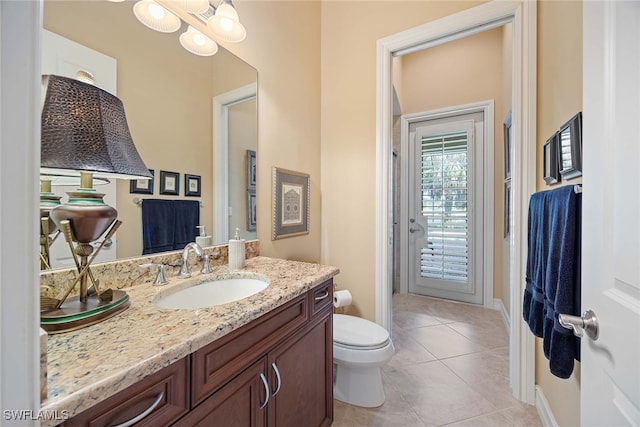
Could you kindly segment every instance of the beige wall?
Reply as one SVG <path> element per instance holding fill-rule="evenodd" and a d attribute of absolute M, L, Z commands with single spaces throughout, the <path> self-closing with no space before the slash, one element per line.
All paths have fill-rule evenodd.
<path fill-rule="evenodd" d="M 257 195 L 258 199 L 257 230 L 261 254 L 290 259 L 320 262 L 321 221 L 321 203 L 320 190 L 321 180 L 320 157 L 320 3 L 313 1 L 247 1 L 234 3 L 248 34 L 245 42 L 223 45 L 258 70 L 258 166 Z M 271 199 L 273 166 L 310 174 L 310 234 L 272 241 Z"/>
<path fill-rule="evenodd" d="M 550 189 L 543 180 L 542 168 L 543 160 L 542 148 L 545 142 L 559 127 L 582 108 L 582 2 L 544 1 L 538 3 L 538 56 L 537 139 L 538 151 L 537 160 L 538 164 L 537 185 L 538 190 Z M 560 426 L 580 426 L 580 366 L 578 362 L 572 377 L 566 380 L 559 379 L 549 373 L 548 361 L 544 356 L 542 349 L 542 342 L 538 339 L 536 343 L 536 382 L 542 389 Z M 581 180 L 572 180 L 567 183 L 573 184 Z"/>
<path fill-rule="evenodd" d="M 376 101 L 376 41 L 381 38 L 481 3 L 433 1 L 415 2 L 408 1 L 380 2 L 371 1 L 355 2 L 339 2 L 330 1 L 322 3 L 321 85 L 322 91 L 321 123 L 322 171 L 322 262 L 340 267 L 341 271 L 335 282 L 351 291 L 355 301 L 351 313 L 370 319 L 375 318 L 375 237 Z"/>
<path fill-rule="evenodd" d="M 236 228 L 240 228 L 240 237 L 249 240 L 256 240 L 256 231 L 247 231 L 247 173 L 246 168 L 247 150 L 257 150 L 257 144 L 256 101 L 252 100 L 231 106 L 229 110 L 229 162 L 229 205 L 232 209 L 232 214 L 229 218 L 229 236 L 233 238 Z"/>
<path fill-rule="evenodd" d="M 117 209 L 123 224 L 118 233 L 117 258 L 140 255 L 142 251 L 141 208 L 132 202 L 133 197 L 184 198 L 184 173 L 200 175 L 203 206 L 200 212 L 201 224 L 213 231 L 212 210 L 213 206 L 212 191 L 212 99 L 214 95 L 255 81 L 255 71 L 247 66 L 243 70 L 239 61 L 223 51 L 208 59 L 187 53 L 178 43 L 178 34 L 162 34 L 151 30 L 139 23 L 134 16 L 129 3 L 61 1 L 53 1 L 45 3 L 43 27 L 47 29 L 112 57 L 118 61 L 118 97 L 123 101 L 131 133 L 137 148 L 147 167 L 155 170 L 154 196 L 129 194 L 129 181 L 117 181 Z M 161 169 L 180 173 L 180 196 L 159 196 L 159 175 Z M 216 65 L 227 62 L 225 68 L 235 70 L 223 74 L 231 77 L 222 82 L 216 75 Z M 118 23 L 114 32 L 114 22 Z"/>
<path fill-rule="evenodd" d="M 503 285 L 502 270 L 503 244 L 503 216 L 504 150 L 502 125 L 505 115 L 504 82 L 511 83 L 510 74 L 503 75 L 503 31 L 501 27 L 401 57 L 402 58 L 402 78 L 401 105 L 403 114 L 410 114 L 494 99 L 494 139 L 491 143 L 494 147 L 494 167 L 492 185 L 494 189 L 494 262 L 493 271 L 494 283 L 487 286 L 493 286 L 495 298 L 501 298 Z"/>

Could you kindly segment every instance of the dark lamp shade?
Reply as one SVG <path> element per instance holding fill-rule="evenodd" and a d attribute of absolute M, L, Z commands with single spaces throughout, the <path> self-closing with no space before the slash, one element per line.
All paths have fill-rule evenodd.
<path fill-rule="evenodd" d="M 129 131 L 122 102 L 118 98 L 95 86 L 73 79 L 52 75 L 44 75 L 42 86 L 46 88 L 41 119 L 41 170 L 85 171 L 92 172 L 105 176 L 128 179 L 152 178 L 152 176 L 137 152 Z"/>

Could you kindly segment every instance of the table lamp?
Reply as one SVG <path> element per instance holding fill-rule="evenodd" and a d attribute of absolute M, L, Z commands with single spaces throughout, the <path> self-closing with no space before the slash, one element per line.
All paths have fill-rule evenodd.
<path fill-rule="evenodd" d="M 133 179 L 151 178 L 151 174 L 138 154 L 129 131 L 122 102 L 115 96 L 91 84 L 60 76 L 46 75 L 43 79 L 44 94 L 41 124 L 41 173 L 48 174 L 80 175 L 80 188 L 69 193 L 69 202 L 53 207 L 49 212 L 49 217 L 60 230 L 69 244 L 78 273 L 74 281 L 68 285 L 62 300 L 41 294 L 41 326 L 50 333 L 64 332 L 97 323 L 118 313 L 127 308 L 129 304 L 128 296 L 121 290 L 100 290 L 99 283 L 92 274 L 90 265 L 104 243 L 111 238 L 121 223 L 117 218 L 117 210 L 103 202 L 103 194 L 93 189 L 93 173 L 107 177 Z M 95 252 L 91 244 L 104 234 L 104 239 Z M 79 296 L 68 297 L 79 283 Z M 90 279 L 92 286 L 87 286 Z"/>

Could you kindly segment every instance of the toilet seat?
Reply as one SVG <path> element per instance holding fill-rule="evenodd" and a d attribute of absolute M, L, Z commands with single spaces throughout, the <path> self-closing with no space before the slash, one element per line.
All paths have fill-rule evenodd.
<path fill-rule="evenodd" d="M 334 314 L 333 325 L 333 338 L 334 344 L 347 348 L 357 350 L 367 350 L 383 348 L 389 344 L 389 332 L 377 324 L 368 320 L 353 316 L 338 314 Z"/>

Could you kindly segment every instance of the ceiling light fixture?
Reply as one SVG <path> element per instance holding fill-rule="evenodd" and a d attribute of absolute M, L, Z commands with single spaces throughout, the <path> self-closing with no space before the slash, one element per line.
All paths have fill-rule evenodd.
<path fill-rule="evenodd" d="M 246 30 L 239 20 L 238 14 L 231 0 L 220 0 L 217 6 L 211 5 L 208 0 L 140 0 L 134 6 L 134 13 L 140 22 L 152 29 L 162 32 L 176 32 L 181 26 L 181 21 L 185 22 L 188 26 L 186 31 L 180 35 L 180 43 L 185 49 L 194 54 L 202 56 L 212 56 L 218 51 L 218 47 L 214 39 L 227 42 L 242 42 L 246 37 Z"/>

